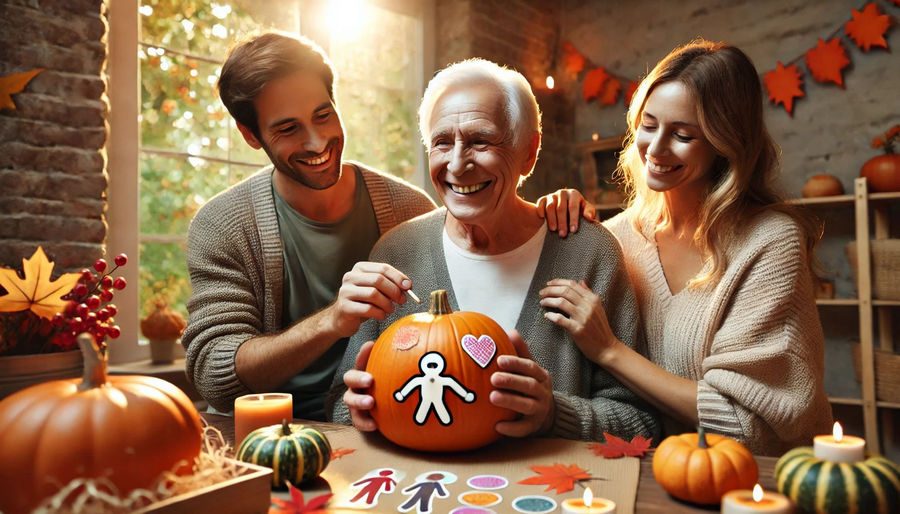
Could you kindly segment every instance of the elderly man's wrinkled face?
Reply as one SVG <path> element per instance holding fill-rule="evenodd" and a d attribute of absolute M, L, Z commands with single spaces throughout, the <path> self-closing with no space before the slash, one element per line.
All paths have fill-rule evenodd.
<path fill-rule="evenodd" d="M 494 85 L 485 83 L 453 87 L 443 94 L 434 107 L 431 119 L 429 162 L 431 179 L 436 191 L 452 216 L 463 223 L 479 225 L 501 219 L 505 208 L 515 201 L 519 177 L 528 172 L 528 145 L 516 148 L 503 111 L 504 100 L 502 92 Z"/>

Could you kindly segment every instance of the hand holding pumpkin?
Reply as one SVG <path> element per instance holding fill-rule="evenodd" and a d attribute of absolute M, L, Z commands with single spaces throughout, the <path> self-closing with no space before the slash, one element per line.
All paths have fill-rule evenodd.
<path fill-rule="evenodd" d="M 617 340 L 610 327 L 601 297 L 593 292 L 585 283 L 566 279 L 555 279 L 548 282 L 546 287 L 539 292 L 541 298 L 540 303 L 543 307 L 555 309 L 561 312 L 548 311 L 544 313 L 545 318 L 563 328 L 572 335 L 575 342 L 587 358 L 598 364 L 602 364 L 604 357 L 609 350 L 615 347 Z"/>
<path fill-rule="evenodd" d="M 525 437 L 535 434 L 547 432 L 552 426 L 555 415 L 555 402 L 553 394 L 552 381 L 549 372 L 534 361 L 525 342 L 516 330 L 506 331 L 519 356 L 505 355 L 499 356 L 497 362 L 500 369 L 491 376 L 491 383 L 496 389 L 490 393 L 490 402 L 496 406 L 509 409 L 519 414 L 519 418 L 514 421 L 497 422 L 496 429 L 499 434 L 515 437 Z"/>
<path fill-rule="evenodd" d="M 355 362 L 355 368 L 347 371 L 344 375 L 343 379 L 347 389 L 343 396 L 343 400 L 347 406 L 351 416 L 352 423 L 358 430 L 367 432 L 376 431 L 378 427 L 370 412 L 375 404 L 374 398 L 370 395 L 368 390 L 374 382 L 371 374 L 365 371 L 374 342 L 370 341 L 361 346 Z"/>
<path fill-rule="evenodd" d="M 388 264 L 364 261 L 356 263 L 352 269 L 343 276 L 342 282 L 336 301 L 327 308 L 332 328 L 339 337 L 349 337 L 356 332 L 363 321 L 374 318 L 381 320 L 394 311 L 394 304 L 402 304 L 406 302 L 405 291 L 411 289 L 412 283 L 407 276 Z"/>

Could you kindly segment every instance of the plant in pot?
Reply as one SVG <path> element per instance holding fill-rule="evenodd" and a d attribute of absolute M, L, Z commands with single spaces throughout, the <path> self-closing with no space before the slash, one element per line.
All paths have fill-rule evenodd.
<path fill-rule="evenodd" d="M 186 321 L 180 313 L 169 308 L 167 300 L 157 296 L 154 302 L 154 309 L 140 323 L 142 334 L 150 341 L 151 359 L 154 364 L 162 364 L 174 362 L 174 354 L 176 346 L 186 326 Z"/>
<path fill-rule="evenodd" d="M 0 268 L 0 398 L 35 383 L 57 378 L 75 377 L 81 375 L 82 359 L 75 340 L 78 333 L 87 332 L 93 335 L 104 353 L 107 347 L 105 340 L 118 338 L 121 330 L 115 323 L 116 307 L 113 303 L 114 291 L 126 288 L 125 279 L 112 274 L 127 262 L 127 255 L 121 254 L 114 258 L 115 265 L 111 270 L 104 259 L 95 260 L 93 270 L 85 268 L 80 273 L 62 273 L 53 280 L 52 275 L 54 264 L 39 246 L 30 258 L 22 260 L 22 269 Z"/>
<path fill-rule="evenodd" d="M 874 148 L 883 148 L 885 153 L 868 160 L 862 167 L 860 176 L 866 178 L 870 190 L 874 192 L 895 192 L 900 191 L 900 154 L 894 154 L 894 146 L 900 137 L 900 125 L 895 125 L 881 136 L 874 139 L 870 145 Z"/>

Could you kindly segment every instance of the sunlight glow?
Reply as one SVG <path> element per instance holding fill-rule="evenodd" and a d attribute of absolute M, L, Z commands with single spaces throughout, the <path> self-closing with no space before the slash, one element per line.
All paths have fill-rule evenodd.
<path fill-rule="evenodd" d="M 329 0 L 325 15 L 325 21 L 333 38 L 344 40 L 353 40 L 359 37 L 364 24 L 371 20 L 371 7 L 363 0 Z"/>

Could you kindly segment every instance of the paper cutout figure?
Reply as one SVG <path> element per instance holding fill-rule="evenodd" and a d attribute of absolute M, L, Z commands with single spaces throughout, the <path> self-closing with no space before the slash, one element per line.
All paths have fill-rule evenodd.
<path fill-rule="evenodd" d="M 436 495 L 439 498 L 445 498 L 450 495 L 440 482 L 445 478 L 444 474 L 440 472 L 432 472 L 427 475 L 425 481 L 418 482 L 406 488 L 402 492 L 406 495 L 410 495 L 410 498 L 397 509 L 401 512 L 407 512 L 415 508 L 418 513 L 428 513 L 432 512 L 433 501 Z"/>
<path fill-rule="evenodd" d="M 437 352 L 428 352 L 419 360 L 419 367 L 422 374 L 411 377 L 394 395 L 395 400 L 403 403 L 416 388 L 420 389 L 419 402 L 414 417 L 415 424 L 424 425 L 430 412 L 434 411 L 440 423 L 446 426 L 452 423 L 452 417 L 444 402 L 444 388 L 449 388 L 467 403 L 475 402 L 475 393 L 466 389 L 463 385 L 450 375 L 442 375 L 446 362 L 443 356 Z"/>
<path fill-rule="evenodd" d="M 381 468 L 369 472 L 359 480 L 351 484 L 350 487 L 357 491 L 353 497 L 345 502 L 344 506 L 359 509 L 371 509 L 378 505 L 381 494 L 389 494 L 393 492 L 399 481 L 403 479 L 403 475 L 393 468 Z"/>
<path fill-rule="evenodd" d="M 483 369 L 487 367 L 496 353 L 497 349 L 495 341 L 488 335 L 482 335 L 477 338 L 473 335 L 467 334 L 461 339 L 461 344 L 465 352 Z"/>

